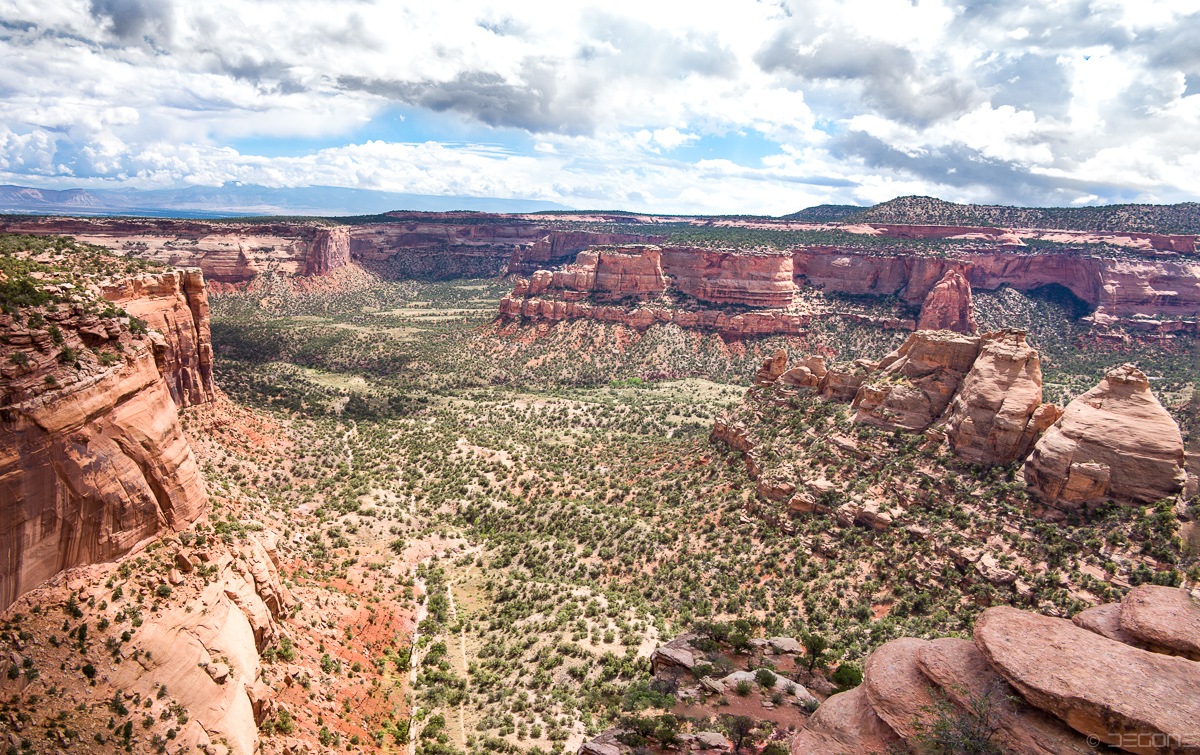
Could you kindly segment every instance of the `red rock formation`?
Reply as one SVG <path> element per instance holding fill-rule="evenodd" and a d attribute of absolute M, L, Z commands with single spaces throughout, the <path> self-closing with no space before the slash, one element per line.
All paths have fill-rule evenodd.
<path fill-rule="evenodd" d="M 544 269 L 570 261 L 576 254 L 593 246 L 646 243 L 659 243 L 664 237 L 638 234 L 604 233 L 581 231 L 552 231 L 529 246 L 524 246 L 513 252 L 508 267 L 508 273 L 530 274 L 539 269 Z"/>
<path fill-rule="evenodd" d="M 922 306 L 917 326 L 918 330 L 947 330 L 964 334 L 977 334 L 978 327 L 974 319 L 970 285 L 958 270 L 952 269 L 929 291 Z"/>
<path fill-rule="evenodd" d="M 351 260 L 350 249 L 350 237 L 349 230 L 345 227 L 323 228 L 317 231 L 305 259 L 304 275 L 324 275 L 335 269 L 349 264 Z"/>
<path fill-rule="evenodd" d="M 757 254 L 713 251 L 678 247 L 667 247 L 662 250 L 662 270 L 673 279 L 673 286 L 686 295 L 704 302 L 738 304 L 759 308 L 784 308 L 792 305 L 795 286 L 793 279 L 793 260 L 790 254 Z"/>
<path fill-rule="evenodd" d="M 142 319 L 148 327 L 161 333 L 163 339 L 154 341 L 154 352 L 160 371 L 177 406 L 184 407 L 211 401 L 215 393 L 208 299 L 203 275 L 197 270 L 149 274 L 123 280 L 103 290 L 105 299 L 126 310 L 130 315 Z"/>
<path fill-rule="evenodd" d="M 1041 404 L 1042 384 L 1039 354 L 1026 343 L 1024 331 L 1005 330 L 983 335 L 979 355 L 972 365 L 952 403 L 946 419 L 946 435 L 953 452 L 970 462 L 987 465 L 1007 464 L 1026 455 L 1034 440 L 1057 416 L 1053 411 L 1044 411 L 1034 420 L 1035 413 Z"/>
<path fill-rule="evenodd" d="M 0 382 L 0 573 L 0 605 L 7 606 L 19 595 L 68 567 L 114 558 L 163 528 L 178 528 L 195 519 L 207 506 L 208 498 L 193 455 L 177 420 L 177 407 L 211 400 L 213 395 L 211 347 L 203 279 L 196 270 L 135 277 L 110 287 L 104 294 L 155 328 L 144 335 L 135 334 L 117 318 L 100 318 L 77 306 L 45 313 L 46 320 L 53 318 L 60 345 L 44 331 L 28 331 L 9 315 L 0 318 L 5 334 L 3 378 Z M 110 364 L 84 347 L 99 346 Z M 63 361 L 67 353 L 76 355 L 75 367 Z"/>
<path fill-rule="evenodd" d="M 1183 441 L 1178 425 L 1150 391 L 1148 378 L 1132 365 L 1124 365 L 1109 372 L 1099 385 L 1068 404 L 1062 416 L 1038 441 L 1024 467 L 1025 480 L 1042 500 L 1053 505 L 1070 508 L 1110 498 L 1129 501 L 1153 502 L 1179 492 L 1185 482 Z"/>
<path fill-rule="evenodd" d="M 618 306 L 595 305 L 582 301 L 568 301 L 533 298 L 520 298 L 520 293 L 528 291 L 531 284 L 519 282 L 514 294 L 501 299 L 499 315 L 505 319 L 526 318 L 539 321 L 552 322 L 581 319 L 618 323 L 641 330 L 656 324 L 673 323 L 683 328 L 715 331 L 728 338 L 735 339 L 777 335 L 803 335 L 808 316 L 775 311 L 750 312 L 738 314 L 709 310 L 687 310 L 663 307 L 645 306 L 629 309 Z"/>
<path fill-rule="evenodd" d="M 0 424 L 0 605 L 8 606 L 17 596 L 65 568 L 116 557 L 163 528 L 177 528 L 195 519 L 207 506 L 208 499 L 191 450 L 178 423 L 175 406 L 148 347 L 123 362 L 83 383 L 5 407 Z"/>
<path fill-rule="evenodd" d="M 780 349 L 776 351 L 773 357 L 767 359 L 756 374 L 754 382 L 756 386 L 767 386 L 773 384 L 784 374 L 787 369 L 787 354 L 786 350 Z"/>
<path fill-rule="evenodd" d="M 979 350 L 980 338 L 941 331 L 919 331 L 912 334 L 901 347 L 884 358 L 877 371 L 859 388 L 852 405 L 857 411 L 853 421 L 880 427 L 922 431 L 940 417 L 957 390 L 961 381 L 974 362 Z"/>

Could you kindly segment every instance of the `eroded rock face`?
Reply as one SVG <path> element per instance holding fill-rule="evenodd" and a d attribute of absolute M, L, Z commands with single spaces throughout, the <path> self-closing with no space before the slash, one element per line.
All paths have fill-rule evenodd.
<path fill-rule="evenodd" d="M 1000 729 L 999 738 L 1012 752 L 1033 753 L 1040 755 L 1080 755 L 1093 752 L 1086 738 L 1050 715 L 1025 703 L 1006 681 L 989 666 L 985 658 L 972 641 L 953 638 L 940 638 L 927 643 L 918 650 L 916 664 L 925 677 L 937 685 L 949 700 L 963 709 L 970 709 L 974 701 L 987 700 L 992 706 L 994 720 Z"/>
<path fill-rule="evenodd" d="M 1042 398 L 1042 379 L 1038 352 L 1027 345 L 1024 332 L 1007 330 L 984 334 L 978 358 L 973 363 L 952 403 L 946 421 L 946 435 L 954 452 L 970 462 L 988 465 L 1003 465 L 1025 456 L 1033 442 L 1048 424 L 1047 420 L 1052 414 L 1056 420 L 1058 415 L 1049 409 L 1034 417 Z"/>
<path fill-rule="evenodd" d="M 793 738 L 791 745 L 791 755 L 834 755 L 838 753 L 888 753 L 890 746 L 900 742 L 900 738 L 876 713 L 868 701 L 865 685 L 861 685 L 852 690 L 834 695 L 826 700 L 811 717 L 806 727 Z"/>
<path fill-rule="evenodd" d="M 877 371 L 860 386 L 852 405 L 858 411 L 853 421 L 885 428 L 899 428 L 916 431 L 925 429 L 941 416 L 978 354 L 980 338 L 944 331 L 918 331 L 910 336 L 900 348 L 883 359 Z"/>
<path fill-rule="evenodd" d="M 1031 704 L 1055 716 L 1083 735 L 1135 752 L 1200 752 L 1200 719 L 1190 702 L 1200 699 L 1200 664 L 1189 660 L 1148 652 L 1114 641 L 1075 626 L 1071 622 L 1004 607 L 987 609 L 975 623 L 974 640 L 990 665 Z M 1174 746 L 1136 746 L 1136 742 L 1151 743 L 1156 736 L 1159 743 L 1171 742 Z"/>
<path fill-rule="evenodd" d="M 1077 626 L 1112 640 L 1137 647 L 1144 647 L 1138 640 L 1121 628 L 1121 603 L 1116 603 L 1094 606 L 1084 610 L 1072 617 L 1072 622 Z"/>
<path fill-rule="evenodd" d="M 46 314 L 58 318 L 63 347 L 104 346 L 103 355 L 116 362 L 89 358 L 86 368 L 63 368 L 49 339 L 45 351 L 37 347 L 37 334 L 26 336 L 9 326 L 5 349 L 22 351 L 28 364 L 26 371 L 5 371 L 0 386 L 6 405 L 0 413 L 0 605 L 8 606 L 15 598 L 66 568 L 116 558 L 156 532 L 189 524 L 207 508 L 208 499 L 197 465 L 177 419 L 177 407 L 207 402 L 214 397 L 208 303 L 200 270 L 139 275 L 97 293 L 145 322 L 150 332 L 139 336 L 120 317 L 99 318 L 78 307 Z"/>
<path fill-rule="evenodd" d="M 87 382 L 5 408 L 0 426 L 0 605 L 7 606 L 18 596 L 65 568 L 117 557 L 161 529 L 180 527 L 196 518 L 209 503 L 193 454 L 178 422 L 175 404 L 149 350 L 145 350 Z"/>
<path fill-rule="evenodd" d="M 1120 629 L 1153 651 L 1188 658 L 1194 661 L 1200 661 L 1200 607 L 1185 589 L 1145 584 L 1133 588 L 1120 603 L 1119 619 Z"/>
<path fill-rule="evenodd" d="M 970 284 L 959 270 L 952 269 L 948 271 L 926 296 L 922 306 L 917 326 L 918 330 L 946 330 L 966 334 L 975 334 L 979 331 L 973 315 L 973 308 Z"/>
<path fill-rule="evenodd" d="M 1147 377 L 1133 365 L 1124 365 L 1109 372 L 1099 385 L 1071 402 L 1062 415 L 1037 443 L 1024 467 L 1025 480 L 1044 502 L 1069 508 L 1110 498 L 1129 501 L 1153 502 L 1181 491 L 1185 480 L 1183 443 L 1179 427 L 1151 392 Z"/>
<path fill-rule="evenodd" d="M 224 738 L 234 755 L 251 755 L 258 750 L 258 726 L 274 708 L 273 692 L 259 681 L 262 636 L 274 638 L 281 632 L 266 601 L 271 597 L 257 592 L 257 568 L 265 569 L 264 583 L 278 583 L 279 575 L 266 559 L 262 545 L 255 541 L 250 562 L 224 555 L 215 562 L 218 574 L 192 605 L 176 607 L 148 620 L 122 648 L 124 662 L 116 668 L 112 683 L 120 689 L 149 698 L 162 685 L 214 739 Z"/>
<path fill-rule="evenodd" d="M 920 733 L 918 723 L 931 723 L 933 702 L 929 682 L 917 666 L 917 657 L 929 643 L 925 640 L 913 638 L 902 638 L 883 644 L 869 656 L 863 667 L 864 677 L 863 687 L 872 709 L 893 731 L 906 740 Z"/>
<path fill-rule="evenodd" d="M 164 337 L 154 345 L 155 359 L 172 398 L 178 406 L 185 407 L 213 400 L 215 394 L 209 306 L 203 274 L 198 269 L 155 274 L 146 274 L 126 279 L 103 290 L 104 298 L 144 321 L 148 328 L 158 331 Z"/>
<path fill-rule="evenodd" d="M 755 375 L 755 385 L 762 387 L 774 384 L 787 370 L 787 361 L 788 359 L 786 350 L 780 349 L 771 357 L 767 359 Z"/>
<path fill-rule="evenodd" d="M 675 247 L 662 248 L 662 265 L 665 273 L 674 278 L 674 285 L 683 293 L 701 301 L 722 304 L 738 304 L 762 308 L 783 308 L 791 305 L 796 287 L 793 278 L 793 260 L 791 254 L 758 254 L 727 252 Z"/>
<path fill-rule="evenodd" d="M 304 275 L 324 275 L 351 262 L 349 227 L 323 228 L 317 231 L 306 257 Z"/>

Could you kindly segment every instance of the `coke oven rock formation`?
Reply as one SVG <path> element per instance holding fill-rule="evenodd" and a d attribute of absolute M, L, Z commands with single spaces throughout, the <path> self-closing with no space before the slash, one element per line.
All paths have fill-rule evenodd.
<path fill-rule="evenodd" d="M 1200 689 L 1200 663 L 1150 651 L 1084 629 L 1067 620 L 1048 617 L 1008 607 L 986 609 L 975 624 L 973 641 L 946 638 L 930 641 L 911 638 L 896 639 L 876 649 L 864 664 L 864 684 L 826 700 L 790 744 L 793 755 L 830 755 L 843 752 L 883 752 L 892 743 L 920 749 L 922 733 L 930 731 L 942 715 L 934 701 L 943 695 L 953 711 L 973 711 L 981 702 L 995 728 L 994 741 L 1006 751 L 1055 755 L 1091 753 L 1098 742 L 1136 753 L 1200 753 L 1200 719 L 1193 704 Z M 1187 642 L 1200 610 L 1185 590 L 1144 585 L 1134 589 L 1119 607 L 1123 616 L 1136 603 L 1145 614 L 1181 617 L 1155 621 L 1153 630 L 1142 630 L 1135 621 L 1123 621 L 1134 641 L 1150 648 L 1151 639 L 1173 646 Z"/>
<path fill-rule="evenodd" d="M 1025 483 L 1045 503 L 1062 511 L 1105 500 L 1151 503 L 1180 492 L 1185 481 L 1183 440 L 1178 425 L 1150 391 L 1147 377 L 1130 364 L 1111 370 L 1101 383 L 1069 404 L 1064 412 L 1052 404 L 1043 404 L 1039 357 L 1021 331 L 1003 330 L 974 337 L 945 331 L 918 331 L 878 364 L 863 360 L 827 369 L 823 358 L 805 357 L 789 370 L 787 354 L 781 351 L 765 362 L 747 398 L 785 401 L 803 391 L 811 391 L 825 399 L 850 403 L 857 410 L 853 421 L 886 429 L 943 432 L 951 451 L 970 462 L 990 466 L 1024 460 Z M 746 453 L 754 448 L 743 431 L 734 446 L 727 422 L 716 421 L 711 437 Z"/>
<path fill-rule="evenodd" d="M 128 279 L 104 291 L 106 297 L 145 319 L 152 329 L 143 336 L 132 332 L 128 322 L 87 314 L 79 305 L 51 313 L 65 348 L 80 352 L 90 345 L 118 345 L 123 356 L 114 363 L 90 362 L 76 369 L 62 367 L 58 347 L 45 330 L 29 330 L 7 314 L 0 319 L 6 338 L 0 395 L 0 606 L 8 606 L 15 598 L 65 568 L 115 558 L 162 529 L 182 527 L 205 511 L 209 501 L 194 457 L 178 422 L 177 407 L 213 400 L 212 357 L 204 283 L 199 271 L 177 271 Z"/>
<path fill-rule="evenodd" d="M 1042 404 L 1042 379 L 1038 352 L 1028 345 L 1023 331 L 1008 330 L 984 335 L 979 353 L 953 401 L 946 422 L 947 438 L 955 454 L 969 461 L 985 465 L 1008 464 L 1027 455 L 1032 444 L 1061 414 L 1057 407 Z"/>
<path fill-rule="evenodd" d="M 917 330 L 946 330 L 966 334 L 975 334 L 979 331 L 973 315 L 972 297 L 970 284 L 959 271 L 951 269 L 947 272 L 938 283 L 929 292 L 925 298 L 917 325 Z"/>
<path fill-rule="evenodd" d="M 1156 501 L 1181 491 L 1185 480 L 1183 442 L 1179 427 L 1150 390 L 1148 378 L 1133 365 L 1125 364 L 1110 371 L 1098 385 L 1069 403 L 1063 414 L 1037 442 L 1024 468 L 1025 481 L 1045 500 L 1072 507 L 1109 498 L 1145 502 Z"/>

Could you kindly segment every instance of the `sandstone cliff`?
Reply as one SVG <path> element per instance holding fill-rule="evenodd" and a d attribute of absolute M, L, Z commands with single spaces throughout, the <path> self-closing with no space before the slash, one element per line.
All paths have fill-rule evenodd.
<path fill-rule="evenodd" d="M 880 427 L 922 431 L 939 418 L 958 389 L 961 381 L 974 362 L 979 351 L 979 338 L 945 331 L 919 331 L 912 334 L 901 347 L 884 358 L 870 380 L 861 385 L 851 405 L 857 410 L 855 421 Z"/>
<path fill-rule="evenodd" d="M 1183 440 L 1178 426 L 1150 390 L 1148 378 L 1133 365 L 1124 365 L 1109 372 L 1099 385 L 1070 402 L 1062 415 L 1036 444 L 1024 468 L 1025 480 L 1043 500 L 1062 506 L 1073 507 L 1110 498 L 1129 501 L 1153 502 L 1179 492 L 1185 480 Z"/>
<path fill-rule="evenodd" d="M 154 330 L 135 334 L 128 320 L 115 316 L 99 317 L 88 303 L 0 317 L 4 335 L 0 407 L 0 605 L 7 606 L 14 598 L 65 568 L 119 556 L 159 530 L 182 527 L 206 509 L 208 500 L 197 465 L 177 419 L 177 407 L 211 400 L 213 393 L 207 307 L 201 274 L 191 271 L 141 276 L 106 287 L 105 296 L 143 317 Z M 46 326 L 30 330 L 21 320 L 38 320 Z"/>

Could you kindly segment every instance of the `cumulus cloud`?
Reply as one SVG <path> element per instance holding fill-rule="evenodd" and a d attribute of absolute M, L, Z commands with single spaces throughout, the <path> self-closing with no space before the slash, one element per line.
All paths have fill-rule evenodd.
<path fill-rule="evenodd" d="M 171 0 L 8 0 L 0 6 L 0 168 L 9 183 L 157 186 L 234 181 L 283 185 L 367 186 L 405 192 L 536 197 L 572 204 L 666 211 L 782 212 L 816 202 L 873 202 L 891 192 L 1018 204 L 1194 199 L 1199 190 L 1200 13 L 1168 4 L 1080 0 L 1021 5 L 979 0 L 732 1 L 712 7 L 677 1 L 612 0 L 600 5 L 507 3 L 501 12 L 488 0 L 459 0 L 453 4 L 345 3 L 330 0 L 176 3 Z"/>

